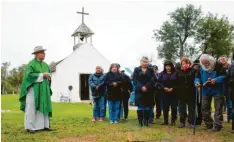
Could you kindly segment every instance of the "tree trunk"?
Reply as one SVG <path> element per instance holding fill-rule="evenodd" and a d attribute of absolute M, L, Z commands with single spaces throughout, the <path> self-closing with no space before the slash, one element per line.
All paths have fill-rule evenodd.
<path fill-rule="evenodd" d="M 180 57 L 184 56 L 184 48 L 182 43 L 181 42 L 180 53 Z"/>
<path fill-rule="evenodd" d="M 2 94 L 4 94 L 5 90 L 3 89 L 5 89 L 3 84 L 2 86 Z"/>

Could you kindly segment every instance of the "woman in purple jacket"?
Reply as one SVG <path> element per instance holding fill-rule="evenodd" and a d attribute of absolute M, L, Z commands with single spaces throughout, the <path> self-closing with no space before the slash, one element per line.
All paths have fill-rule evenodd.
<path fill-rule="evenodd" d="M 158 88 L 160 91 L 161 96 L 163 104 L 163 107 L 164 123 L 161 124 L 164 125 L 168 125 L 168 117 L 169 109 L 171 106 L 171 125 L 175 125 L 176 124 L 175 122 L 177 118 L 177 101 L 178 103 L 177 97 L 175 92 L 176 80 L 176 74 L 174 66 L 172 62 L 170 61 L 166 61 L 164 64 L 164 69 L 160 74 L 158 80 Z"/>

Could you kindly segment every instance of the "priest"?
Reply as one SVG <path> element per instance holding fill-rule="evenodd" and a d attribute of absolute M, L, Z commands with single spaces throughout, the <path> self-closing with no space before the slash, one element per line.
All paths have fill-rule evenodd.
<path fill-rule="evenodd" d="M 39 130 L 43 130 L 50 131 L 50 123 L 49 119 L 52 115 L 52 111 L 51 98 L 52 92 L 50 87 L 51 81 L 51 76 L 48 64 L 47 64 L 43 61 L 45 58 L 45 48 L 44 50 L 42 46 L 38 46 L 34 48 L 34 52 L 32 54 L 36 57 L 30 61 L 27 66 L 21 88 L 20 97 L 19 95 L 19 100 L 21 104 L 20 106 L 20 110 L 24 111 L 25 115 L 24 116 L 24 126 L 26 130 L 30 133 L 34 133 Z"/>

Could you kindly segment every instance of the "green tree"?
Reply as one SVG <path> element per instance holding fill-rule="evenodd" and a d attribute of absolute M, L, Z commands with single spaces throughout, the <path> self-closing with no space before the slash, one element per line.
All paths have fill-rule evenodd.
<path fill-rule="evenodd" d="M 10 84 L 15 88 L 16 92 L 17 95 L 19 92 L 20 87 L 23 80 L 25 69 L 26 71 L 26 65 L 24 64 L 16 68 L 14 68 L 10 71 L 9 80 Z"/>
<path fill-rule="evenodd" d="M 233 51 L 234 47 L 233 41 L 234 37 L 234 25 L 230 23 L 227 17 L 223 16 L 220 19 L 217 14 L 216 16 L 210 13 L 207 16 L 201 19 L 198 25 L 197 33 L 195 37 L 195 41 L 200 44 L 200 49 L 202 52 L 203 53 L 208 53 L 217 58 L 218 57 L 221 55 L 225 55 L 229 56 L 232 51 Z"/>
<path fill-rule="evenodd" d="M 154 36 L 156 40 L 161 42 L 162 44 L 157 47 L 159 57 L 172 60 L 176 58 L 178 58 L 185 55 L 185 53 L 190 54 L 194 54 L 196 50 L 195 51 L 195 46 L 192 46 L 187 43 L 187 40 L 195 35 L 198 23 L 201 18 L 202 12 L 200 6 L 199 8 L 195 8 L 194 6 L 190 4 L 191 5 L 186 5 L 186 7 L 181 7 L 170 13 L 169 12 L 170 20 L 167 21 L 163 23 L 162 27 L 158 30 L 154 30 Z"/>

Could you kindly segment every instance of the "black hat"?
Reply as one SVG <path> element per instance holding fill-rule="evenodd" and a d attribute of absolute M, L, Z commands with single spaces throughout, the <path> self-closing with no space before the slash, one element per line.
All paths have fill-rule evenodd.
<path fill-rule="evenodd" d="M 197 58 L 197 60 L 194 60 L 193 64 L 200 64 L 200 62 Z"/>
<path fill-rule="evenodd" d="M 167 59 L 164 63 L 164 66 L 169 65 L 173 65 L 172 61 L 168 60 Z"/>
<path fill-rule="evenodd" d="M 166 71 L 166 65 L 170 65 L 172 69 L 172 72 L 174 72 L 175 68 L 173 62 L 169 60 L 166 60 L 164 63 L 164 71 Z"/>
<path fill-rule="evenodd" d="M 154 69 L 158 70 L 158 66 L 156 65 L 153 66 Z"/>
<path fill-rule="evenodd" d="M 197 60 L 194 60 L 192 67 L 195 65 L 200 65 L 200 60 L 196 59 Z"/>

